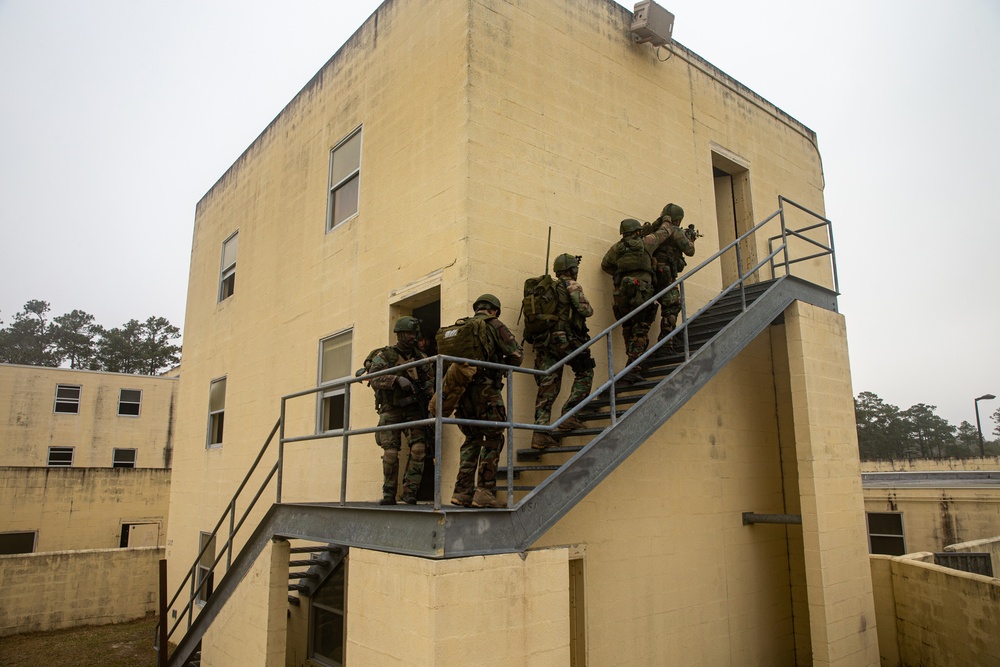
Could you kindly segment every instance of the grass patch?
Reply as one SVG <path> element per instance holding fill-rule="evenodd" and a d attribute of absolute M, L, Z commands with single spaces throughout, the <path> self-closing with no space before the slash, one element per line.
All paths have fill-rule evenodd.
<path fill-rule="evenodd" d="M 17 635 L 0 638 L 0 665 L 7 667 L 22 667 L 44 665 L 71 665 L 75 667 L 155 667 L 156 655 L 153 646 L 156 618 L 148 617 L 137 621 L 101 626 L 89 626 Z"/>

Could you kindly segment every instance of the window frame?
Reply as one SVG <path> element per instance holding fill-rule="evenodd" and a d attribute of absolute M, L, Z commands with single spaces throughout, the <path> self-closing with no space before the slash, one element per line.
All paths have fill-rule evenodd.
<path fill-rule="evenodd" d="M 350 376 L 353 365 L 353 327 L 342 330 L 320 339 L 318 357 L 318 387 Z M 348 414 L 347 395 L 343 385 L 317 394 L 316 434 L 341 434 L 348 421 Z M 325 342 L 344 336 L 349 337 L 348 344 L 348 360 L 344 375 L 324 379 L 325 355 Z M 339 427 L 331 429 L 326 428 L 332 414 L 332 406 L 339 404 L 340 412 L 343 416 Z"/>
<path fill-rule="evenodd" d="M 80 415 L 80 407 L 82 400 L 82 385 L 61 384 L 57 383 L 56 388 L 53 410 L 54 414 L 67 414 Z M 61 390 L 76 390 L 76 398 L 60 396 Z M 68 410 L 64 409 L 60 410 L 60 405 L 67 406 L 72 406 L 76 409 Z"/>
<path fill-rule="evenodd" d="M 11 531 L 0 531 L 0 537 L 5 536 L 20 536 L 32 535 L 32 546 L 30 551 L 23 551 L 7 552 L 0 548 L 0 555 L 9 555 L 32 554 L 37 552 L 39 530 L 13 530 Z"/>
<path fill-rule="evenodd" d="M 227 376 L 221 376 L 210 381 L 209 395 L 208 400 L 208 418 L 206 440 L 206 448 L 214 449 L 223 447 L 224 437 L 225 405 L 227 388 Z M 219 383 L 223 383 L 222 396 L 222 407 L 215 410 L 212 409 L 213 393 L 213 388 Z M 218 440 L 213 439 L 217 431 L 218 433 Z"/>
<path fill-rule="evenodd" d="M 905 528 L 903 520 L 903 513 L 898 511 L 880 512 L 865 511 L 866 525 L 866 531 L 868 539 L 869 553 L 896 556 L 907 554 L 906 547 Z M 882 519 L 890 516 L 898 518 L 899 529 L 899 533 L 890 533 L 882 532 L 878 533 L 872 532 L 872 520 L 873 515 Z M 900 545 L 900 553 L 890 553 L 884 550 L 886 548 L 880 544 L 887 542 L 898 540 Z M 879 541 L 880 545 L 877 550 L 873 539 Z"/>
<path fill-rule="evenodd" d="M 239 229 L 223 241 L 222 245 L 220 263 L 220 273 L 218 293 L 217 298 L 219 303 L 231 297 L 235 294 L 235 283 L 237 262 Z M 227 264 L 226 260 L 227 252 L 227 247 L 230 242 L 233 242 L 232 261 Z"/>
<path fill-rule="evenodd" d="M 325 231 L 329 233 L 341 225 L 357 216 L 360 208 L 360 183 L 361 161 L 363 138 L 363 125 L 356 128 L 330 150 L 328 177 L 328 199 Z M 337 151 L 349 145 L 356 137 L 358 138 L 357 163 L 346 171 L 345 175 L 334 181 L 335 167 L 335 158 Z M 340 220 L 333 219 L 336 212 L 336 194 L 356 180 L 357 181 L 354 210 Z"/>
<path fill-rule="evenodd" d="M 208 532 L 199 532 L 198 549 L 199 554 L 206 549 L 199 559 L 196 571 L 194 584 L 195 588 L 195 603 L 202 607 L 207 603 L 214 591 L 214 573 L 212 566 L 216 558 L 216 536 Z M 209 548 L 205 549 L 207 542 Z"/>
<path fill-rule="evenodd" d="M 137 468 L 137 448 L 113 448 L 112 468 Z M 131 461 L 119 461 L 118 456 L 119 452 L 132 452 Z M 128 466 L 124 464 L 128 462 Z"/>
<path fill-rule="evenodd" d="M 119 393 L 118 408 L 117 415 L 123 417 L 137 418 L 141 416 L 142 390 L 138 389 L 134 389 L 120 388 Z M 136 405 L 136 410 L 135 414 L 127 413 L 123 413 L 122 409 L 123 405 Z M 134 392 L 138 393 L 138 400 L 124 400 L 124 392 Z"/>
<path fill-rule="evenodd" d="M 328 667 L 343 667 L 346 649 L 347 637 L 347 624 L 348 576 L 349 559 L 346 555 L 330 572 L 328 576 L 309 597 L 308 632 L 307 654 L 309 660 L 316 664 Z M 340 662 L 322 655 L 317 655 L 315 649 L 317 619 L 316 614 L 317 608 L 325 613 L 341 617 L 341 647 L 342 653 Z M 342 578 L 343 598 L 340 609 L 321 604 L 316 601 L 324 587 L 334 585 L 335 577 Z"/>
<path fill-rule="evenodd" d="M 75 459 L 75 447 L 69 446 L 48 446 L 47 467 L 72 467 Z M 53 454 L 65 454 L 69 453 L 69 458 L 68 463 L 53 462 Z"/>

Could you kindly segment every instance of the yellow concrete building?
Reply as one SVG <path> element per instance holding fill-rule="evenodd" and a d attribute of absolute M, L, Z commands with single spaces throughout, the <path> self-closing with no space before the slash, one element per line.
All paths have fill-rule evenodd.
<path fill-rule="evenodd" d="M 463 0 L 388 0 L 373 14 L 210 189 L 196 207 L 168 535 L 171 642 L 179 644 L 172 665 L 200 648 L 204 665 L 875 665 L 879 663 L 844 318 L 836 312 L 836 274 L 823 200 L 824 176 L 815 133 L 677 42 L 657 48 L 633 40 L 634 14 L 609 0 Z M 578 413 L 591 428 L 566 435 L 559 450 L 534 456 L 529 448 L 536 384 L 522 371 L 507 379 L 512 434 L 500 462 L 511 466 L 499 494 L 509 509 L 477 510 L 449 506 L 460 441 L 455 424 L 441 425 L 434 499 L 415 506 L 379 507 L 381 472 L 372 392 L 351 378 L 369 350 L 388 344 L 396 317 L 414 313 L 429 330 L 468 314 L 476 295 L 493 292 L 506 306 L 501 317 L 516 333 L 522 282 L 542 271 L 550 232 L 552 257 L 564 252 L 582 255 L 580 280 L 597 311 L 590 324 L 598 364 L 594 395 Z M 684 280 L 686 326 L 677 331 L 675 354 L 644 359 L 645 385 L 625 389 L 608 379 L 624 370 L 623 344 L 611 314 L 611 282 L 598 268 L 624 217 L 652 219 L 672 200 L 703 233 Z M 305 574 L 290 573 L 305 550 L 315 554 Z"/>
<path fill-rule="evenodd" d="M 164 545 L 166 534 L 173 433 L 173 417 L 178 386 L 177 377 L 157 377 L 5 364 L 0 364 L 0 505 L 6 509 L 0 517 L 0 554 Z"/>

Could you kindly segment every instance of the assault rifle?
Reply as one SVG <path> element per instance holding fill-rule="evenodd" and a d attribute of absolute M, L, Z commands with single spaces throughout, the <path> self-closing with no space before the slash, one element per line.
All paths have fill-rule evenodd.
<path fill-rule="evenodd" d="M 685 235 L 687 236 L 689 240 L 694 241 L 698 238 L 703 237 L 703 235 L 693 224 L 689 224 L 684 230 Z"/>

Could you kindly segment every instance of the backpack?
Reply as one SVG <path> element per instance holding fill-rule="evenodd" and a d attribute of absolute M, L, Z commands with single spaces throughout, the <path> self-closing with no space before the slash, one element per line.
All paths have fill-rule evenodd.
<path fill-rule="evenodd" d="M 436 335 L 437 350 L 440 354 L 474 360 L 490 361 L 494 359 L 496 347 L 496 342 L 487 318 L 479 317 L 470 317 L 458 319 L 454 325 L 440 328 Z"/>
<path fill-rule="evenodd" d="M 637 271 L 652 272 L 652 258 L 640 237 L 620 240 L 615 246 L 617 251 L 616 272 L 616 277 Z"/>
<path fill-rule="evenodd" d="M 568 325 L 570 316 L 568 295 L 562 281 L 547 275 L 526 279 L 524 285 L 524 296 L 522 302 L 522 310 L 525 316 L 524 339 L 533 344 L 561 325 L 564 327 Z"/>
<path fill-rule="evenodd" d="M 355 377 L 360 377 L 368 373 L 375 357 L 380 353 L 389 349 L 392 346 L 378 347 L 370 351 L 364 360 L 363 364 L 363 368 L 358 369 L 355 374 Z"/>

